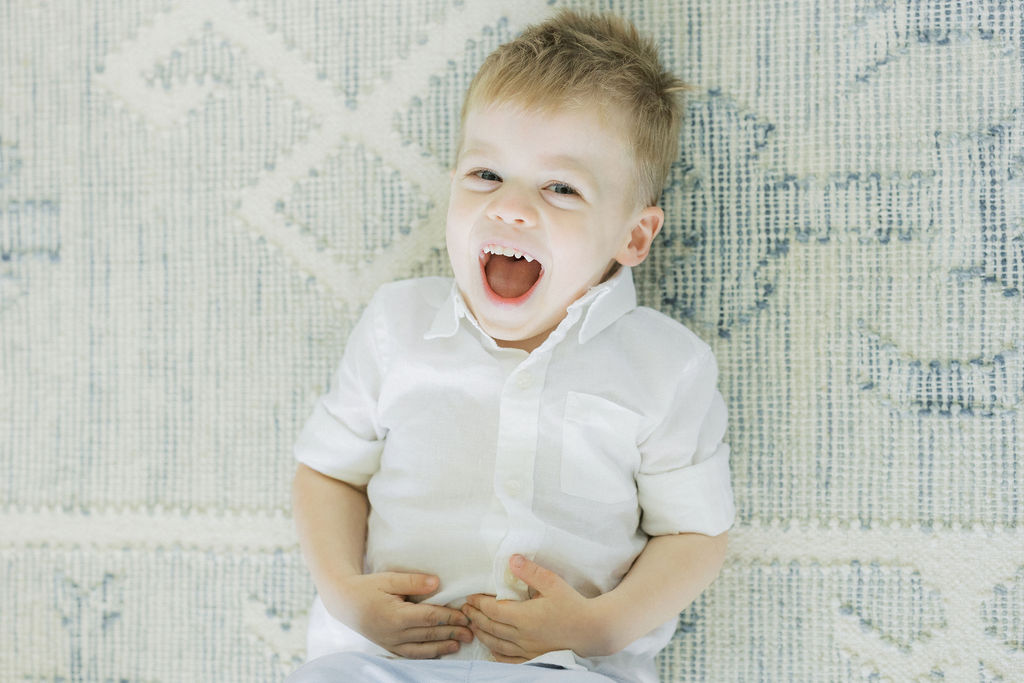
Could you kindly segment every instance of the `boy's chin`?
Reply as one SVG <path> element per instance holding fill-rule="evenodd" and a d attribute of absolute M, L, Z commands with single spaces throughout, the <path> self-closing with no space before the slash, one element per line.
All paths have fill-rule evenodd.
<path fill-rule="evenodd" d="M 479 321 L 483 330 L 502 348 L 516 348 L 531 351 L 541 344 L 548 336 L 554 327 L 547 329 L 542 329 L 532 325 L 525 327 L 515 327 L 497 324 L 493 321 L 484 322 Z"/>
<path fill-rule="evenodd" d="M 501 346 L 511 346 L 519 343 L 532 336 L 528 333 L 521 332 L 499 324 L 481 322 L 482 329 Z"/>
<path fill-rule="evenodd" d="M 519 349 L 527 352 L 531 352 L 543 343 L 548 335 L 539 336 L 523 339 L 510 340 L 494 337 L 495 342 L 499 347 L 507 349 Z"/>

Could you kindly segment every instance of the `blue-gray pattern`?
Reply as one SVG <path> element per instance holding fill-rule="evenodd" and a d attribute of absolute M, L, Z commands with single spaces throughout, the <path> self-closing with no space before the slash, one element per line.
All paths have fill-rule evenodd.
<path fill-rule="evenodd" d="M 562 5 L 622 13 L 658 39 L 669 66 L 691 84 L 678 161 L 662 201 L 669 218 L 651 259 L 635 273 L 641 299 L 689 325 L 715 348 L 728 405 L 738 519 L 723 575 L 680 618 L 678 634 L 659 661 L 664 681 L 910 680 L 1007 681 L 1024 679 L 1024 49 L 1024 4 L 1016 0 L 798 0 L 783 2 L 692 0 L 94 0 L 78 3 L 0 1 L 0 658 L 0 681 L 278 681 L 301 661 L 311 591 L 289 518 L 290 445 L 339 356 L 350 328 L 376 286 L 391 279 L 446 273 L 442 221 L 461 96 L 474 71 L 494 47 Z"/>

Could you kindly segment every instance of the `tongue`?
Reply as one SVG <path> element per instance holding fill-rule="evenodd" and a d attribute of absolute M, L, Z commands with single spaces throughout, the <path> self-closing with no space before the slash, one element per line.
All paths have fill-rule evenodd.
<path fill-rule="evenodd" d="M 485 270 L 490 288 L 502 298 L 511 299 L 517 298 L 525 294 L 536 282 L 540 275 L 541 267 L 538 261 L 528 262 L 524 259 L 497 255 L 492 255 L 486 265 Z"/>

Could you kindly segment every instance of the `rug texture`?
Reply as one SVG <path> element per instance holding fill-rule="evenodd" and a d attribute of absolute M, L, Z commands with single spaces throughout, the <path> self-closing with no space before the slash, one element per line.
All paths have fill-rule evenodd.
<path fill-rule="evenodd" d="M 616 11 L 658 37 L 668 65 L 692 84 L 678 161 L 663 201 L 668 219 L 651 260 L 636 272 L 641 300 L 689 325 L 712 345 L 721 364 L 738 513 L 729 559 L 718 581 L 680 617 L 678 634 L 659 661 L 664 681 L 1024 681 L 1024 4 L 1017 0 L 559 0 L 0 0 L 0 681 L 279 681 L 302 660 L 311 585 L 298 552 L 289 505 L 292 442 L 339 358 L 354 321 L 377 286 L 394 278 L 447 273 L 442 223 L 461 93 L 487 52 L 561 5 Z"/>

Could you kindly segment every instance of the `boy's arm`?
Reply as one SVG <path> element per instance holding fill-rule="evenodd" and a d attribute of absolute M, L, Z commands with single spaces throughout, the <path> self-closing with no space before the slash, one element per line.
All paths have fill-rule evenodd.
<path fill-rule="evenodd" d="M 330 478 L 303 464 L 298 464 L 293 483 L 293 506 L 295 522 L 303 555 L 316 586 L 330 586 L 348 576 L 362 573 L 368 510 L 368 503 L 365 492 L 339 480 Z"/>
<path fill-rule="evenodd" d="M 438 576 L 397 572 L 362 574 L 368 507 L 365 491 L 322 474 L 300 463 L 293 482 L 293 502 L 294 516 L 303 555 L 321 599 L 332 616 L 393 653 L 409 658 L 431 658 L 458 651 L 460 642 L 470 642 L 473 634 L 466 628 L 467 620 L 461 612 L 447 607 L 413 603 L 406 600 L 406 596 L 430 594 L 439 587 Z"/>
<path fill-rule="evenodd" d="M 568 649 L 583 657 L 607 655 L 617 652 L 685 609 L 716 577 L 724 561 L 728 533 L 713 537 L 692 533 L 652 537 L 616 589 L 592 599 L 585 598 L 555 573 L 523 558 L 513 557 L 511 571 L 532 589 L 535 597 L 526 601 L 500 601 L 488 595 L 471 595 L 462 610 L 470 617 L 473 633 L 492 650 L 496 660 L 504 662 L 523 662 L 550 651 Z"/>
<path fill-rule="evenodd" d="M 616 588 L 608 593 L 598 597 L 607 627 L 605 645 L 606 654 L 618 651 L 663 623 L 678 616 L 708 587 L 719 574 L 726 555 L 728 532 L 713 537 L 695 533 L 652 537 L 631 569 Z"/>

